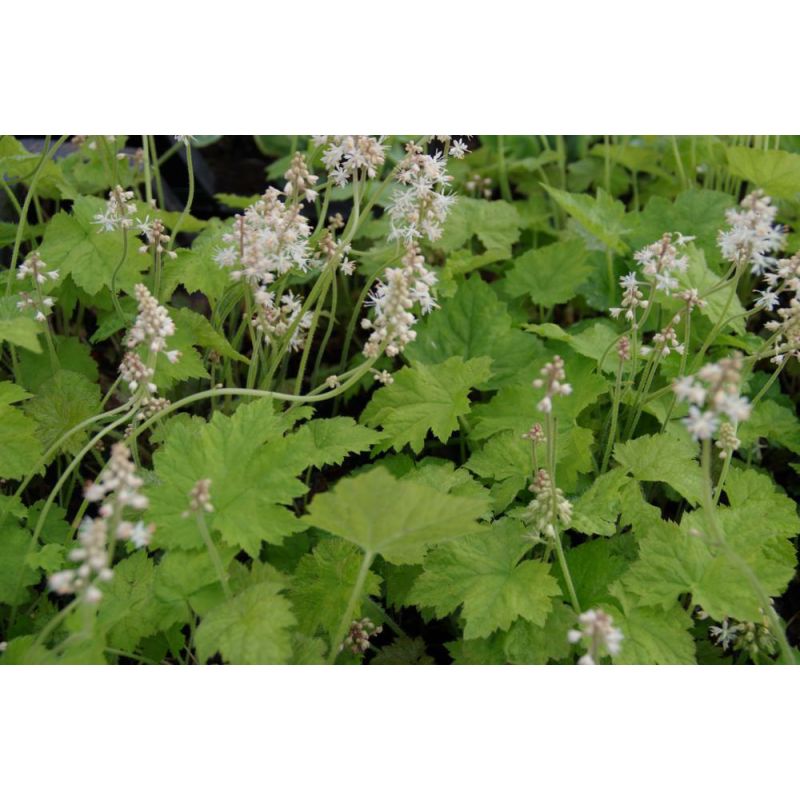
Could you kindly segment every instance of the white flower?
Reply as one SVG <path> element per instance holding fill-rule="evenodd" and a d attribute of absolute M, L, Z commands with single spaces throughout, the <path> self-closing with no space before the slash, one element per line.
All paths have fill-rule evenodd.
<path fill-rule="evenodd" d="M 778 209 L 771 204 L 771 198 L 765 195 L 762 190 L 756 190 L 745 197 L 739 208 L 726 210 L 726 219 L 731 228 L 718 234 L 718 243 L 724 258 L 730 261 L 738 263 L 743 261 L 750 264 L 752 273 L 759 274 L 774 267 L 777 261 L 769 254 L 781 249 L 785 242 L 785 234 L 782 227 L 774 224 Z"/>
<path fill-rule="evenodd" d="M 449 153 L 455 158 L 461 160 L 469 151 L 469 150 L 465 143 L 460 139 L 456 139 L 452 142 Z"/>
<path fill-rule="evenodd" d="M 613 617 L 609 615 L 600 609 L 590 609 L 579 616 L 580 628 L 571 630 L 567 634 L 568 641 L 573 644 L 584 641 L 588 651 L 577 663 L 584 665 L 591 665 L 596 664 L 598 659 L 605 654 L 615 656 L 619 654 L 624 636 L 621 631 L 613 625 Z"/>
<path fill-rule="evenodd" d="M 683 420 L 685 425 L 695 440 L 706 440 L 711 439 L 719 424 L 719 419 L 712 411 L 702 411 L 694 405 L 689 408 L 689 417 Z"/>

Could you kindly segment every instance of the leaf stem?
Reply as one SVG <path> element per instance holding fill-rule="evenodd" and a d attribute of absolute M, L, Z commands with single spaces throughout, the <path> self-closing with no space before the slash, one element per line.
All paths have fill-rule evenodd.
<path fill-rule="evenodd" d="M 331 640 L 328 664 L 334 664 L 339 652 L 339 647 L 344 640 L 345 634 L 353 619 L 354 612 L 363 591 L 370 567 L 374 558 L 375 554 L 369 551 L 365 551 L 357 578 L 344 613 L 337 628 L 335 636 Z"/>

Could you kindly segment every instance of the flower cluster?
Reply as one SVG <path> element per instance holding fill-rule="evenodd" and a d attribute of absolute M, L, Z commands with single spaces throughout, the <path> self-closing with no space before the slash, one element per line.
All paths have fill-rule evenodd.
<path fill-rule="evenodd" d="M 364 177 L 375 178 L 385 161 L 385 148 L 383 144 L 383 137 L 378 138 L 360 135 L 347 135 L 343 136 L 320 136 L 314 138 L 315 145 L 324 147 L 322 162 L 329 172 L 329 176 L 333 184 L 340 187 L 344 186 L 351 180 L 358 177 L 359 170 Z"/>
<path fill-rule="evenodd" d="M 382 626 L 376 626 L 368 617 L 352 622 L 347 636 L 338 649 L 341 652 L 346 648 L 350 649 L 353 654 L 360 655 L 366 652 L 370 644 L 370 638 L 379 635 L 383 630 Z"/>
<path fill-rule="evenodd" d="M 182 516 L 187 517 L 194 513 L 213 513 L 215 509 L 211 502 L 210 488 L 212 483 L 211 479 L 199 479 L 189 492 L 189 507 L 187 511 L 183 512 Z"/>
<path fill-rule="evenodd" d="M 17 270 L 16 278 L 21 281 L 31 279 L 33 292 L 20 292 L 21 300 L 17 302 L 17 308 L 21 311 L 31 309 L 35 310 L 35 319 L 40 322 L 44 322 L 54 306 L 54 298 L 43 294 L 42 287 L 46 282 L 58 280 L 59 274 L 58 270 L 48 270 L 38 251 L 34 251 L 29 254 Z"/>
<path fill-rule="evenodd" d="M 105 212 L 94 215 L 94 223 L 100 226 L 101 231 L 113 231 L 119 228 L 126 229 L 133 226 L 133 217 L 137 209 L 134 200 L 135 194 L 131 191 L 126 191 L 118 184 L 109 194 Z"/>
<path fill-rule="evenodd" d="M 660 331 L 654 334 L 652 340 L 653 346 L 642 346 L 639 351 L 644 357 L 654 350 L 659 358 L 668 356 L 673 351 L 683 355 L 685 349 L 684 344 L 679 341 L 675 328 L 679 323 L 681 319 L 680 312 L 673 316 L 668 324 Z"/>
<path fill-rule="evenodd" d="M 139 232 L 144 238 L 145 242 L 139 249 L 139 253 L 146 253 L 151 250 L 158 255 L 165 253 L 172 259 L 177 258 L 177 253 L 166 248 L 171 238 L 166 234 L 164 225 L 162 221 L 158 219 L 151 221 L 148 215 L 144 220 L 136 219 L 136 226 Z"/>
<path fill-rule="evenodd" d="M 748 400 L 740 395 L 741 372 L 743 363 L 741 354 L 736 353 L 715 363 L 704 365 L 696 376 L 687 376 L 673 382 L 673 390 L 679 401 L 687 401 L 690 405 L 688 418 L 684 419 L 684 423 L 695 440 L 710 440 L 725 420 L 735 427 L 740 422 L 749 418 L 751 408 Z"/>
<path fill-rule="evenodd" d="M 164 351 L 169 361 L 175 363 L 181 355 L 178 350 L 166 351 L 166 339 L 175 333 L 175 326 L 166 308 L 160 305 L 144 284 L 137 284 L 134 291 L 138 306 L 138 314 L 134 323 L 125 340 L 125 345 L 129 350 L 144 344 L 150 352 L 156 353 Z"/>
<path fill-rule="evenodd" d="M 556 526 L 560 524 L 564 527 L 569 527 L 572 519 L 572 505 L 561 490 L 554 486 L 548 470 L 540 469 L 536 474 L 533 482 L 529 487 L 536 497 L 528 504 L 523 517 L 526 523 L 532 526 L 534 538 L 544 536 L 551 539 L 556 536 Z"/>
<path fill-rule="evenodd" d="M 456 197 L 443 191 L 452 180 L 447 171 L 447 160 L 442 152 L 438 151 L 433 155 L 426 154 L 420 145 L 410 142 L 406 146 L 406 156 L 398 165 L 397 180 L 401 187 L 396 189 L 387 208 L 391 225 L 388 241 L 401 240 L 408 244 L 424 238 L 434 242 L 441 237 L 445 220 Z"/>
<path fill-rule="evenodd" d="M 155 354 L 163 351 L 170 362 L 175 363 L 180 357 L 180 350 L 166 350 L 166 338 L 174 334 L 175 327 L 166 308 L 160 305 L 146 287 L 140 283 L 134 288 L 138 306 L 138 315 L 124 342 L 127 349 L 119 368 L 120 375 L 133 394 L 142 387 L 141 408 L 138 418 L 143 418 L 162 408 L 168 402 L 156 397 L 157 388 L 154 382 L 155 368 Z M 145 345 L 151 356 L 147 364 L 136 350 L 141 345 Z"/>
<path fill-rule="evenodd" d="M 727 209 L 726 219 L 731 228 L 718 233 L 718 243 L 723 256 L 727 260 L 737 264 L 750 263 L 752 274 L 761 274 L 775 265 L 775 258 L 769 254 L 781 249 L 785 242 L 785 234 L 782 226 L 774 224 L 778 209 L 771 204 L 771 198 L 765 195 L 763 190 L 757 190 L 747 195 L 742 201 L 739 208 Z"/>
<path fill-rule="evenodd" d="M 97 603 L 103 597 L 97 582 L 109 582 L 113 576 L 112 566 L 115 541 L 131 541 L 137 547 L 144 547 L 150 543 L 154 528 L 140 521 L 133 523 L 124 519 L 125 509 L 140 511 L 148 506 L 147 498 L 138 492 L 144 482 L 137 475 L 127 446 L 120 442 L 112 447 L 111 458 L 96 482 L 87 484 L 84 492 L 85 500 L 100 504 L 97 518 L 87 517 L 82 521 L 78 534 L 79 546 L 70 552 L 69 559 L 79 565 L 72 569 L 62 570 L 49 577 L 50 590 L 62 595 L 71 594 L 80 595 L 82 600 L 88 603 Z"/>
<path fill-rule="evenodd" d="M 490 177 L 483 177 L 479 174 L 475 173 L 465 182 L 464 187 L 470 195 L 477 196 L 481 196 L 485 199 L 490 200 L 493 194 L 492 181 Z"/>
<path fill-rule="evenodd" d="M 301 195 L 308 203 L 313 203 L 319 194 L 313 187 L 318 183 L 318 176 L 312 175 L 308 168 L 304 154 L 297 152 L 293 157 L 289 168 L 283 176 L 287 182 L 284 188 L 284 194 L 296 201 Z"/>
<path fill-rule="evenodd" d="M 383 349 L 389 357 L 394 357 L 403 351 L 406 345 L 417 337 L 413 327 L 417 321 L 411 309 L 418 305 L 423 315 L 438 307 L 430 291 L 437 281 L 434 273 L 426 268 L 424 256 L 415 245 L 409 244 L 399 267 L 386 269 L 384 280 L 379 280 L 369 296 L 366 305 L 374 307 L 374 316 L 372 320 L 365 318 L 361 321 L 362 328 L 371 332 L 362 352 L 369 358 L 377 358 Z"/>
<path fill-rule="evenodd" d="M 635 272 L 631 272 L 624 276 L 620 280 L 620 285 L 624 291 L 621 303 L 621 307 L 613 307 L 609 309 L 610 316 L 616 320 L 624 310 L 624 317 L 630 322 L 635 329 L 636 325 L 636 309 L 640 307 L 645 310 L 648 307 L 649 301 L 644 299 L 644 296 L 639 289 L 639 282 Z"/>
<path fill-rule="evenodd" d="M 267 343 L 271 343 L 281 339 L 288 331 L 292 331 L 289 346 L 292 351 L 301 350 L 305 344 L 305 336 L 313 321 L 313 315 L 309 312 L 302 312 L 302 302 L 290 290 L 284 293 L 277 304 L 275 293 L 261 289 L 254 292 L 255 310 L 252 321 L 254 325 L 264 336 Z"/>
<path fill-rule="evenodd" d="M 682 249 L 687 243 L 693 241 L 694 237 L 684 235 L 680 233 L 664 233 L 661 239 L 643 248 L 634 254 L 634 259 L 641 269 L 643 275 L 650 279 L 657 289 L 665 292 L 669 296 L 679 285 L 674 273 L 685 273 L 688 267 L 688 258 Z"/>
<path fill-rule="evenodd" d="M 539 371 L 543 378 L 537 378 L 532 383 L 534 388 L 545 388 L 545 396 L 537 405 L 538 410 L 544 413 L 550 413 L 552 409 L 552 397 L 557 396 L 566 396 L 572 394 L 572 388 L 570 384 L 565 382 L 566 378 L 563 359 L 557 355 Z"/>
<path fill-rule="evenodd" d="M 224 234 L 222 239 L 226 246 L 218 250 L 213 258 L 221 268 L 229 268 L 232 280 L 244 280 L 255 289 L 269 285 L 278 277 L 294 269 L 304 272 L 311 266 L 311 252 L 308 241 L 311 234 L 311 228 L 307 219 L 301 212 L 302 203 L 285 204 L 281 199 L 281 191 L 271 186 L 258 201 L 247 208 L 243 214 L 235 216 L 233 230 Z"/>
<path fill-rule="evenodd" d="M 583 641 L 587 649 L 587 653 L 578 660 L 580 665 L 595 665 L 604 654 L 615 656 L 619 654 L 624 637 L 621 631 L 613 625 L 613 617 L 599 609 L 592 609 L 583 613 L 579 616 L 580 628 L 568 631 L 568 641 L 574 644 Z"/>
<path fill-rule="evenodd" d="M 771 359 L 772 362 L 780 365 L 788 357 L 793 357 L 800 360 L 800 301 L 799 297 L 792 297 L 787 307 L 781 308 L 777 310 L 778 320 L 770 320 L 765 324 L 765 328 L 775 335 L 774 355 Z"/>
<path fill-rule="evenodd" d="M 745 651 L 753 658 L 759 655 L 773 656 L 777 651 L 777 641 L 769 626 L 769 619 L 765 616 L 760 623 L 754 622 L 732 622 L 727 618 L 723 619 L 720 625 L 713 625 L 709 627 L 709 632 L 714 642 L 724 650 Z"/>

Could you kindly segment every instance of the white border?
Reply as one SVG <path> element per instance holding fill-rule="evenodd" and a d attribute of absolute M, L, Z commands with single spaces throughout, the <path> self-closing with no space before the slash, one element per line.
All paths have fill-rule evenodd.
<path fill-rule="evenodd" d="M 336 3 L 319 0 L 280 4 L 242 0 L 238 3 L 147 0 L 118 7 L 103 0 L 79 0 L 64 4 L 6 3 L 1 12 L 4 66 L 2 131 L 82 130 L 97 133 L 127 130 L 253 133 L 339 132 L 354 127 L 376 133 L 406 133 L 432 129 L 478 133 L 793 133 L 799 124 L 793 97 L 796 72 L 796 38 L 800 6 L 776 0 L 668 0 L 567 0 L 557 3 L 492 0 L 485 2 L 429 0 L 419 4 L 358 0 Z"/>
<path fill-rule="evenodd" d="M 272 797 L 277 800 L 376 797 L 386 800 L 417 798 L 618 798 L 636 800 L 716 797 L 785 798 L 796 781 L 797 670 L 789 668 L 633 667 L 448 667 L 403 668 L 147 667 L 90 668 L 68 667 L 0 669 L 2 796 L 19 800 L 50 798 L 188 799 Z"/>

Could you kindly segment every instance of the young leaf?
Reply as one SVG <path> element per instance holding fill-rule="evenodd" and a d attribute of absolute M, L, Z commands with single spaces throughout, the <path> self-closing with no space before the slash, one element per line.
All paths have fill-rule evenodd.
<path fill-rule="evenodd" d="M 298 620 L 298 631 L 313 637 L 321 628 L 330 640 L 336 633 L 357 579 L 363 557 L 358 548 L 349 542 L 336 538 L 322 540 L 311 554 L 305 555 L 300 561 L 293 577 L 289 595 L 294 613 Z M 369 571 L 364 587 L 363 597 L 380 594 L 380 577 Z M 363 615 L 357 606 L 353 617 L 359 618 Z"/>
<path fill-rule="evenodd" d="M 433 365 L 417 364 L 412 367 L 405 367 L 395 374 L 393 383 L 377 391 L 361 416 L 361 421 L 374 427 L 381 427 L 384 435 L 383 443 L 398 450 L 408 443 L 416 454 L 422 450 L 429 429 L 441 442 L 446 442 L 459 425 L 458 418 L 468 412 L 470 404 L 468 397 L 470 389 L 485 382 L 490 376 L 490 358 L 484 357 L 464 361 L 459 357 L 453 357 L 440 364 Z"/>
<path fill-rule="evenodd" d="M 214 512 L 207 515 L 209 527 L 220 532 L 225 543 L 240 547 L 253 556 L 257 555 L 264 541 L 278 543 L 288 534 L 305 527 L 285 505 L 306 492 L 306 487 L 295 477 L 307 464 L 307 458 L 293 464 L 287 455 L 286 444 L 280 437 L 293 420 L 273 413 L 271 401 L 262 400 L 240 406 L 230 418 L 216 412 L 210 423 L 174 425 L 164 445 L 154 455 L 155 472 L 159 483 L 149 491 L 151 504 L 146 516 L 158 526 L 155 541 L 159 546 L 198 550 L 204 546 L 193 517 L 184 518 L 183 513 L 187 509 L 189 492 L 199 479 L 211 479 L 211 493 Z"/>
<path fill-rule="evenodd" d="M 480 528 L 476 520 L 488 511 L 485 499 L 452 496 L 409 480 L 397 479 L 381 466 L 364 473 L 341 479 L 331 491 L 315 496 L 303 521 L 355 543 L 368 553 L 383 555 L 386 560 L 396 564 L 420 564 L 428 547 L 439 542 L 467 534 Z"/>
<path fill-rule="evenodd" d="M 538 561 L 520 560 L 531 544 L 524 539 L 522 526 L 515 523 L 505 523 L 439 546 L 431 551 L 425 558 L 424 570 L 412 589 L 409 600 L 418 605 L 432 607 L 440 618 L 449 614 L 463 604 L 464 639 L 484 637 L 499 629 L 505 630 L 519 617 L 543 626 L 552 607 L 551 598 L 560 594 L 557 582 L 550 573 L 548 565 Z"/>
<path fill-rule="evenodd" d="M 32 317 L 26 316 L 20 312 L 16 305 L 20 300 L 19 295 L 12 295 L 8 297 L 0 297 L 0 343 L 6 341 L 13 345 L 38 353 L 43 352 L 37 337 L 42 331 L 41 324 L 36 322 Z"/>
<path fill-rule="evenodd" d="M 555 305 L 569 301 L 578 294 L 581 285 L 589 275 L 593 268 L 587 260 L 587 252 L 583 242 L 578 239 L 572 239 L 555 243 L 538 249 L 530 250 L 514 260 L 514 267 L 507 273 L 505 285 L 506 291 L 513 297 L 527 295 L 534 303 L 549 308 Z"/>
<path fill-rule="evenodd" d="M 588 234 L 616 253 L 623 254 L 628 250 L 622 238 L 628 231 L 624 204 L 608 195 L 603 189 L 599 189 L 596 198 L 583 194 L 573 194 L 545 185 L 545 189 L 564 211 L 571 216 L 580 227 Z"/>
<path fill-rule="evenodd" d="M 21 411 L 10 404 L 20 398 L 19 392 L 12 394 L 12 389 L 6 392 L 7 400 L 0 400 L 0 478 L 19 479 L 39 466 L 42 454 L 40 442 L 36 435 L 36 423 Z"/>
<path fill-rule="evenodd" d="M 196 631 L 195 642 L 198 658 L 201 662 L 205 662 L 218 651 L 228 663 L 241 664 L 284 664 L 291 658 L 293 650 L 290 629 L 295 622 L 289 602 L 281 593 L 281 586 L 271 582 L 263 582 L 251 586 L 206 614 Z"/>
<path fill-rule="evenodd" d="M 90 295 L 95 295 L 104 288 L 110 288 L 113 274 L 121 262 L 123 253 L 122 235 L 117 232 L 102 232 L 94 222 L 94 216 L 105 209 L 105 203 L 101 198 L 87 197 L 78 197 L 74 202 L 71 215 L 61 210 L 49 223 L 40 250 L 42 257 L 50 269 L 60 270 L 62 279 L 69 274 L 77 286 L 84 290 Z M 148 267 L 149 257 L 138 252 L 140 242 L 132 230 L 126 233 L 128 240 L 127 254 L 117 274 L 116 287 L 130 292 L 139 278 L 139 274 Z"/>
<path fill-rule="evenodd" d="M 417 327 L 417 339 L 406 348 L 406 355 L 412 363 L 439 364 L 454 356 L 460 356 L 466 361 L 484 356 L 490 357 L 492 374 L 487 383 L 487 388 L 496 388 L 512 380 L 518 380 L 520 372 L 530 369 L 530 365 L 543 353 L 543 347 L 536 338 L 512 327 L 512 319 L 505 304 L 501 302 L 491 287 L 476 275 L 459 283 L 454 296 L 443 301 L 441 309 L 425 317 Z"/>
<path fill-rule="evenodd" d="M 100 387 L 85 376 L 71 371 L 62 369 L 41 385 L 36 396 L 27 406 L 27 413 L 37 422 L 37 434 L 45 450 L 50 447 L 67 432 L 78 424 L 100 412 Z M 88 435 L 85 430 L 74 434 L 61 445 L 59 452 L 75 454 L 83 447 L 88 439 Z"/>
<path fill-rule="evenodd" d="M 697 505 L 702 495 L 703 475 L 700 467 L 696 460 L 698 446 L 686 435 L 677 436 L 670 432 L 644 436 L 615 446 L 614 455 L 616 461 L 640 481 L 659 481 L 669 484 L 693 505 Z"/>

